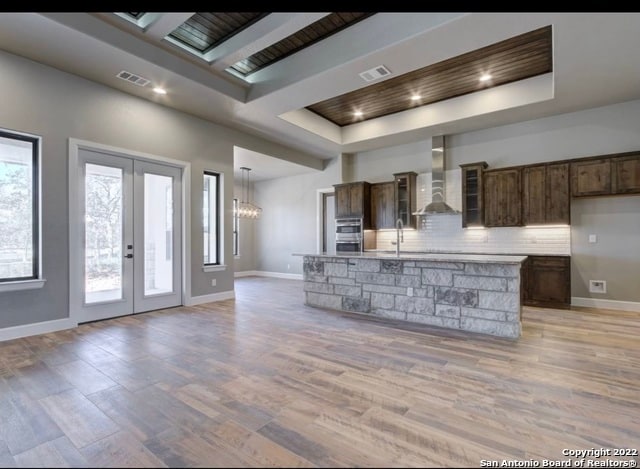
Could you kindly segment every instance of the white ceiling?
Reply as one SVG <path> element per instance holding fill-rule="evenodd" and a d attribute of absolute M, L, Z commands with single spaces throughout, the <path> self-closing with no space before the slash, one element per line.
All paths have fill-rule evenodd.
<path fill-rule="evenodd" d="M 248 178 L 250 182 L 258 181 L 297 175 L 310 172 L 317 171 L 307 166 L 301 165 L 240 147 L 234 147 L 234 176 L 237 181 L 241 181 L 242 177 Z M 251 169 L 248 173 L 243 175 L 240 169 L 242 166 Z"/>
<path fill-rule="evenodd" d="M 0 48 L 156 102 L 305 151 L 325 160 L 344 152 L 357 152 L 424 139 L 432 135 L 459 133 L 640 98 L 640 13 L 508 13 L 414 12 L 378 13 L 252 75 L 250 84 L 224 72 L 226 66 L 287 35 L 325 13 L 275 13 L 265 17 L 208 55 L 208 61 L 195 57 L 163 39 L 189 13 L 159 13 L 145 31 L 111 13 L 70 13 L 0 13 Z M 392 77 L 551 24 L 553 28 L 554 70 L 550 74 L 341 128 L 304 109 L 307 105 L 366 86 L 359 73 L 381 64 L 392 70 Z M 252 172 L 252 180 L 302 170 L 277 159 L 246 153 Z M 141 88 L 114 77 L 121 69 L 136 73 L 169 90 L 166 96 L 154 95 L 150 86 Z"/>

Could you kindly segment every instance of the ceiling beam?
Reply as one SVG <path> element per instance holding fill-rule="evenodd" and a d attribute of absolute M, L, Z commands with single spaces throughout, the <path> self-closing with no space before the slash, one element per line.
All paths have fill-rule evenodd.
<path fill-rule="evenodd" d="M 172 12 L 170 13 L 164 13 L 158 14 L 154 21 L 147 25 L 144 29 L 145 34 L 150 37 L 158 40 L 162 40 L 173 31 L 195 14 L 194 12 Z"/>
<path fill-rule="evenodd" d="M 281 40 L 326 16 L 331 13 L 279 13 L 275 12 L 268 15 L 232 37 L 219 46 L 206 53 L 203 58 L 208 61 L 214 69 L 222 71 L 239 61 Z"/>
<path fill-rule="evenodd" d="M 144 39 L 140 36 L 136 37 L 125 31 L 99 18 L 86 13 L 39 13 L 44 17 L 96 39 L 140 59 L 200 84 L 238 101 L 242 102 L 246 101 L 246 87 L 239 83 L 234 83 L 213 73 L 205 67 L 199 66 L 184 58 L 179 57 Z"/>

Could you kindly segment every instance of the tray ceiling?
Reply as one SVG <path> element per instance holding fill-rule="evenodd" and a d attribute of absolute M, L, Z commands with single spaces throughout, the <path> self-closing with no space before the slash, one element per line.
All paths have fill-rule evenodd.
<path fill-rule="evenodd" d="M 552 51 L 552 30 L 551 25 L 538 29 L 398 76 L 392 77 L 378 83 L 310 105 L 308 109 L 339 126 L 343 126 L 399 112 L 516 81 L 551 72 L 553 68 Z M 486 74 L 492 78 L 481 81 L 480 77 Z"/>
<path fill-rule="evenodd" d="M 243 19 L 244 24 L 226 22 L 227 29 L 215 36 L 200 35 L 201 43 L 188 46 L 176 38 L 178 31 L 196 33 L 195 19 L 218 13 L 171 12 L 119 13 L 46 12 L 42 13 L 0 13 L 0 49 L 10 52 L 162 105 L 284 144 L 301 152 L 328 160 L 343 152 L 359 152 L 424 139 L 431 135 L 454 134 L 639 99 L 640 56 L 633 46 L 640 32 L 640 13 L 586 13 L 378 12 L 257 12 Z M 362 73 L 382 65 L 391 73 L 373 81 L 364 81 Z M 117 76 L 123 70 L 147 79 L 147 86 L 137 86 Z M 488 71 L 492 81 L 479 82 L 479 76 Z M 329 23 L 334 30 L 319 30 L 317 26 Z M 360 120 L 353 120 L 356 109 L 364 113 Z M 158 86 L 167 92 L 164 96 L 153 92 Z M 411 94 L 421 95 L 419 100 L 410 101 Z"/>

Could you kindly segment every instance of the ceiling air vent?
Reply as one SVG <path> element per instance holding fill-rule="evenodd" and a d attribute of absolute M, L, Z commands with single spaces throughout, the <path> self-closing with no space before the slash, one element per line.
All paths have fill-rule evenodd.
<path fill-rule="evenodd" d="M 392 74 L 384 65 L 380 65 L 359 74 L 365 81 L 370 82 L 386 76 Z"/>
<path fill-rule="evenodd" d="M 150 80 L 134 74 L 123 70 L 117 74 L 117 77 L 124 80 L 139 86 L 143 87 L 150 83 Z"/>

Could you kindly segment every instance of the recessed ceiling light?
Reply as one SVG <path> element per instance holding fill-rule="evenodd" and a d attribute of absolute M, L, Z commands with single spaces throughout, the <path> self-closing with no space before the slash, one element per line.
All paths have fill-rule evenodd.
<path fill-rule="evenodd" d="M 160 87 L 154 87 L 153 90 L 156 93 L 162 95 L 166 95 L 167 93 L 168 92 L 164 89 Z"/>
<path fill-rule="evenodd" d="M 355 117 L 361 117 L 363 116 L 363 112 L 361 111 L 355 111 L 354 114 Z"/>
<path fill-rule="evenodd" d="M 490 80 L 493 77 L 490 75 L 491 74 L 485 73 L 481 75 L 479 79 L 481 82 L 485 82 Z"/>
<path fill-rule="evenodd" d="M 411 96 L 411 98 L 413 101 L 417 101 L 421 99 L 421 96 L 419 94 L 415 94 Z"/>

